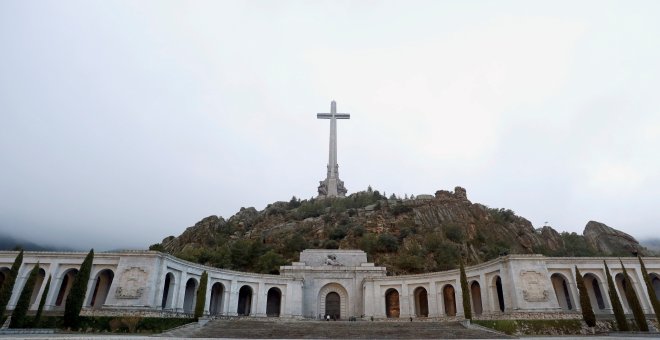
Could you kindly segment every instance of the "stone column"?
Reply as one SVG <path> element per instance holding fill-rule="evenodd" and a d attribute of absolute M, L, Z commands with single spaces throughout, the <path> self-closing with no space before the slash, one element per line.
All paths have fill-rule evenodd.
<path fill-rule="evenodd" d="M 411 313 L 411 305 L 409 297 L 410 292 L 409 294 L 408 284 L 404 283 L 401 286 L 401 294 L 399 295 L 400 299 L 400 318 L 407 318 L 411 317 L 414 313 Z"/>
<path fill-rule="evenodd" d="M 264 284 L 261 280 L 258 284 L 257 292 L 255 292 L 251 310 L 254 311 L 254 315 L 258 317 L 266 317 L 267 292 Z"/>
<path fill-rule="evenodd" d="M 177 294 L 176 299 L 172 302 L 176 302 L 172 306 L 176 312 L 185 312 L 184 308 L 185 296 L 185 292 L 188 278 L 188 274 L 185 270 L 181 272 L 178 289 L 176 290 Z"/>
<path fill-rule="evenodd" d="M 454 292 L 455 296 L 454 296 L 456 307 L 456 317 L 464 317 L 465 315 L 464 313 L 462 293 L 462 287 L 460 283 L 460 278 L 453 283 L 456 288 Z"/>
<path fill-rule="evenodd" d="M 207 281 L 207 285 L 205 295 L 204 315 L 209 315 L 210 313 L 210 305 L 211 295 L 213 284 L 215 282 L 211 282 L 211 278 L 209 277 Z"/>
<path fill-rule="evenodd" d="M 488 282 L 484 273 L 479 275 L 479 284 L 481 297 L 482 310 L 482 314 L 488 314 L 492 313 L 490 293 L 490 287 Z"/>
<path fill-rule="evenodd" d="M 230 288 L 229 305 L 227 311 L 227 315 L 233 316 L 237 316 L 238 315 L 237 310 L 238 312 L 238 291 L 241 287 L 238 287 L 238 283 L 235 279 L 231 281 Z"/>
<path fill-rule="evenodd" d="M 59 267 L 59 263 L 55 262 L 50 266 L 48 275 L 51 275 L 51 284 L 45 305 L 43 310 L 52 310 L 55 306 L 55 304 L 61 283 L 61 279 L 58 275 Z"/>
<path fill-rule="evenodd" d="M 439 308 L 439 304 L 437 300 L 437 283 L 432 281 L 429 284 L 429 290 L 427 295 L 429 312 L 429 317 L 438 317 L 440 316 L 438 306 Z"/>

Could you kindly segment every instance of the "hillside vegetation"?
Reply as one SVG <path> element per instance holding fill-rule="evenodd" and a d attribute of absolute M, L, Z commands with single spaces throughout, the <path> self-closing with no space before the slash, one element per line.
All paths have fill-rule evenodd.
<path fill-rule="evenodd" d="M 386 197 L 371 189 L 353 194 L 345 198 L 299 200 L 294 197 L 288 202 L 275 202 L 259 212 L 254 208 L 244 208 L 227 220 L 217 216 L 206 217 L 177 237 L 169 236 L 160 243 L 152 245 L 149 249 L 164 251 L 186 260 L 221 268 L 264 273 L 278 273 L 279 266 L 298 260 L 299 251 L 309 248 L 344 249 L 361 249 L 368 253 L 369 260 L 388 268 L 388 274 L 406 274 L 439 271 L 457 268 L 461 255 L 470 264 L 480 263 L 505 254 L 542 254 L 550 256 L 585 256 L 604 255 L 631 256 L 635 251 L 647 256 L 648 252 L 631 236 L 597 222 L 588 222 L 583 235 L 572 233 L 559 233 L 549 226 L 535 229 L 529 221 L 508 209 L 496 209 L 470 202 L 463 188 L 457 187 L 453 192 L 440 190 L 434 196 L 426 195 L 408 198 Z"/>

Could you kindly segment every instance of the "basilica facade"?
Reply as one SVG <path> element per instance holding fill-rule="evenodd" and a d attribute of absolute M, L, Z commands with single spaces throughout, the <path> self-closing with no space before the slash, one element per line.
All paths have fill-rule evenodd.
<path fill-rule="evenodd" d="M 459 270 L 387 277 L 385 268 L 368 262 L 365 252 L 358 250 L 328 250 L 314 249 L 301 252 L 299 261 L 280 268 L 280 276 L 233 271 L 209 267 L 185 261 L 167 254 L 150 251 L 109 252 L 95 254 L 83 310 L 86 315 L 118 315 L 179 316 L 193 313 L 202 272 L 209 273 L 204 310 L 207 315 L 324 319 L 358 319 L 415 318 L 450 320 L 464 318 Z M 626 283 L 618 258 L 556 258 L 537 255 L 507 255 L 466 269 L 473 317 L 479 319 L 516 318 L 581 318 L 574 268 L 578 266 L 583 276 L 595 314 L 612 314 L 603 260 L 608 264 L 625 311 L 631 314 L 623 289 L 624 285 L 631 284 L 639 296 L 642 307 L 648 315 L 653 312 L 637 258 L 621 258 L 632 281 Z M 30 270 L 38 263 L 41 267 L 29 309 L 36 310 L 44 290 L 47 277 L 51 276 L 51 285 L 47 295 L 45 309 L 53 311 L 62 310 L 74 278 L 86 254 L 71 252 L 25 252 L 8 309 L 13 309 Z M 656 296 L 660 296 L 660 258 L 644 258 Z M 2 251 L 0 255 L 0 281 L 5 278 L 18 252 Z"/>

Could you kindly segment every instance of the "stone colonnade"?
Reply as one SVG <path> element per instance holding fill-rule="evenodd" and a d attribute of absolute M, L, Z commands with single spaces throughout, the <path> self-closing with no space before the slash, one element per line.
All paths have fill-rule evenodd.
<path fill-rule="evenodd" d="M 386 269 L 367 262 L 364 252 L 352 250 L 306 250 L 301 255 L 301 261 L 281 268 L 282 275 L 269 275 L 231 271 L 194 264 L 159 252 L 141 251 L 95 254 L 83 310 L 89 313 L 102 314 L 159 313 L 163 315 L 191 314 L 194 310 L 202 272 L 207 270 L 208 276 L 204 313 L 210 315 L 298 318 L 324 318 L 328 316 L 343 319 L 353 317 L 369 319 L 404 318 L 420 318 L 459 319 L 463 317 L 462 295 L 458 270 L 403 276 L 385 276 Z M 554 258 L 537 255 L 511 255 L 466 268 L 472 310 L 475 318 L 504 318 L 523 313 L 528 317 L 550 314 L 579 317 L 580 308 L 574 269 L 577 264 L 583 276 L 595 314 L 612 314 L 603 260 L 607 262 L 626 313 L 631 313 L 622 287 L 629 284 L 634 288 L 646 313 L 654 314 L 637 258 L 622 258 L 632 282 L 625 282 L 618 258 Z M 41 268 L 29 308 L 36 311 L 47 280 L 51 276 L 51 284 L 44 309 L 54 311 L 62 310 L 73 280 L 86 253 L 62 252 L 25 252 L 8 309 L 12 310 L 30 271 L 38 261 Z M 660 297 L 660 258 L 644 258 L 656 292 Z M 0 283 L 4 280 L 17 252 L 0 252 Z"/>

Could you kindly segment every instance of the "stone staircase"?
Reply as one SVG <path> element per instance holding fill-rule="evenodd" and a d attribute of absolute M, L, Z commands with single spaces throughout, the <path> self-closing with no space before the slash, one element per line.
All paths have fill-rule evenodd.
<path fill-rule="evenodd" d="M 213 320 L 203 326 L 195 327 L 185 327 L 170 334 L 170 332 L 160 335 L 162 336 L 210 338 L 249 338 L 272 339 L 419 339 L 481 339 L 510 338 L 501 334 L 480 329 L 468 329 L 457 322 L 381 322 L 359 321 L 355 322 L 341 321 L 289 321 L 279 320 L 275 321 L 267 320 Z"/>

